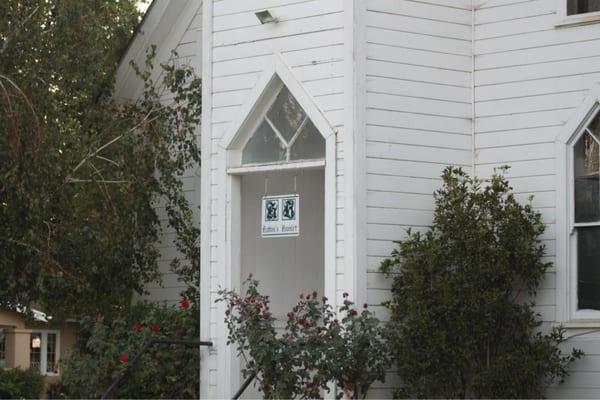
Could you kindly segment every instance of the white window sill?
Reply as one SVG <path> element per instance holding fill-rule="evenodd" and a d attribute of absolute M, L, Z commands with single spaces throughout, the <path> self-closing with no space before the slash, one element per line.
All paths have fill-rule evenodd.
<path fill-rule="evenodd" d="M 600 329 L 600 320 L 583 320 L 579 321 L 573 321 L 558 323 L 556 323 L 556 326 L 563 326 L 566 330 L 577 329 Z"/>
<path fill-rule="evenodd" d="M 595 13 L 580 14 L 576 15 L 566 16 L 559 17 L 555 25 L 556 28 L 561 28 L 574 26 L 578 26 L 596 23 L 600 23 L 600 12 L 593 12 Z"/>

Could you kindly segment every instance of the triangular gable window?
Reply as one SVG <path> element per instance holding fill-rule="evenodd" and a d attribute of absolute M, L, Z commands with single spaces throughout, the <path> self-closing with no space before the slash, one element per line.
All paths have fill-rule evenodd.
<path fill-rule="evenodd" d="M 242 164 L 278 163 L 305 160 L 319 160 L 325 158 L 325 140 L 286 86 L 283 86 L 277 95 L 248 141 L 242 151 Z"/>

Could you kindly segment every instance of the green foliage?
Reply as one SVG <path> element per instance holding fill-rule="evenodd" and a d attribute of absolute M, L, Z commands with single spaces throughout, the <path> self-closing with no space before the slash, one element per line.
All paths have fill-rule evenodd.
<path fill-rule="evenodd" d="M 78 336 L 78 345 L 65 359 L 61 365 L 63 392 L 69 398 L 99 398 L 115 378 L 126 371 L 130 362 L 148 339 L 153 338 L 186 339 L 197 339 L 199 335 L 198 311 L 193 308 L 170 307 L 147 304 L 138 304 L 126 313 L 109 321 L 95 320 L 87 316 L 81 320 L 81 330 Z M 199 352 L 197 348 L 169 345 L 155 345 L 129 372 L 129 377 L 125 382 L 112 396 L 123 398 L 197 398 L 199 391 Z"/>
<path fill-rule="evenodd" d="M 23 370 L 16 368 L 0 368 L 0 399 L 16 399 L 14 398 L 36 399 L 41 398 L 45 387 L 44 380 L 38 369 L 32 368 L 27 370 Z"/>
<path fill-rule="evenodd" d="M 435 193 L 436 205 L 433 224 L 425 234 L 409 231 L 407 237 L 382 265 L 382 270 L 393 277 L 392 299 L 388 305 L 391 312 L 391 345 L 403 386 L 397 395 L 410 397 L 479 398 L 504 398 L 541 397 L 546 384 L 566 377 L 569 363 L 582 356 L 580 351 L 574 349 L 570 355 L 562 355 L 557 346 L 565 340 L 562 328 L 555 328 L 548 334 L 541 333 L 541 324 L 533 302 L 516 301 L 527 295 L 534 297 L 539 283 L 550 264 L 543 261 L 544 247 L 540 239 L 545 227 L 540 216 L 529 204 L 521 205 L 516 201 L 504 176 L 496 173 L 487 185 L 458 169 L 448 167 L 443 174 L 443 187 Z"/>
<path fill-rule="evenodd" d="M 225 321 L 229 329 L 228 344 L 236 344 L 238 352 L 246 361 L 242 371 L 246 378 L 255 372 L 259 380 L 259 389 L 266 398 L 320 398 L 322 391 L 329 391 L 328 383 L 334 381 L 339 391 L 339 397 L 358 398 L 364 397 L 372 383 L 377 380 L 384 380 L 390 360 L 387 354 L 383 331 L 377 318 L 364 306 L 361 312 L 356 310 L 345 294 L 343 305 L 339 310 L 340 320 L 324 296 L 318 301 L 316 292 L 301 297 L 298 303 L 288 315 L 288 319 L 283 334 L 277 335 L 274 325 L 275 321 L 269 309 L 270 298 L 258 292 L 258 280 L 247 280 L 248 288 L 244 297 L 232 291 L 221 290 L 219 301 L 224 301 L 227 306 Z"/>
<path fill-rule="evenodd" d="M 49 1 L 7 0 L 0 2 L 0 169 L 0 304 L 6 307 L 36 304 L 57 318 L 85 313 L 89 315 L 117 313 L 130 302 L 133 292 L 143 293 L 146 283 L 159 280 L 157 243 L 162 227 L 155 206 L 165 207 L 166 221 L 176 233 L 175 245 L 182 256 L 171 265 L 191 287 L 186 295 L 194 302 L 197 293 L 199 232 L 192 222 L 192 212 L 184 196 L 180 178 L 185 170 L 200 163 L 195 130 L 199 122 L 201 106 L 201 83 L 190 68 L 173 64 L 161 66 L 161 81 L 152 81 L 154 49 L 150 49 L 146 65 L 136 69 L 144 84 L 143 96 L 134 103 L 116 102 L 113 96 L 114 77 L 118 61 L 139 19 L 135 0 Z"/>

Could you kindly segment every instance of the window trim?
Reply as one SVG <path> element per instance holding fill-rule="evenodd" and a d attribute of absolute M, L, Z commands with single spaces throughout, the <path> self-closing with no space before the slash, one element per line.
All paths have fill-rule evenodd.
<path fill-rule="evenodd" d="M 556 321 L 563 323 L 568 327 L 576 327 L 583 323 L 596 327 L 600 327 L 600 311 L 592 310 L 578 310 L 577 275 L 577 228 L 580 227 L 600 225 L 596 223 L 575 223 L 574 162 L 574 145 L 585 132 L 588 125 L 593 118 L 600 113 L 600 84 L 596 84 L 591 88 L 587 97 L 576 110 L 556 139 L 557 169 L 557 185 L 556 224 L 557 228 L 556 263 Z"/>
<path fill-rule="evenodd" d="M 0 339 L 0 344 L 3 344 L 3 351 L 4 357 L 2 358 L 0 358 L 0 368 L 6 367 L 6 331 L 5 329 L 0 327 L 0 333 L 2 336 L 1 341 Z"/>
<path fill-rule="evenodd" d="M 48 347 L 48 334 L 56 334 L 56 363 L 58 363 L 60 359 L 60 330 L 32 330 L 30 333 L 29 343 L 31 343 L 31 334 L 41 334 L 40 361 L 40 371 L 41 375 L 48 376 L 56 376 L 60 375 L 60 368 L 58 370 L 59 372 L 47 372 L 47 367 L 48 359 L 47 361 Z"/>
<path fill-rule="evenodd" d="M 600 22 L 600 11 L 579 14 L 567 15 L 568 0 L 556 0 L 556 19 L 555 26 L 558 28 L 563 27 L 584 25 L 589 24 L 596 23 Z"/>

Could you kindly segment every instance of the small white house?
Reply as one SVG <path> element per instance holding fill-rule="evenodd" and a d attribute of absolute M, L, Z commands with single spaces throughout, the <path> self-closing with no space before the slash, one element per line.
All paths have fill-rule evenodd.
<path fill-rule="evenodd" d="M 201 133 L 202 166 L 185 178 L 191 202 L 200 206 L 202 268 L 201 336 L 215 345 L 202 351 L 202 398 L 229 398 L 242 384 L 235 349 L 227 346 L 223 305 L 214 302 L 219 288 L 237 288 L 250 271 L 262 282 L 262 290 L 271 294 L 275 312 L 283 315 L 301 292 L 316 290 L 337 301 L 345 290 L 359 304 L 367 302 L 385 319 L 381 302 L 386 299 L 390 283 L 378 271 L 380 262 L 405 235 L 405 228 L 425 229 L 432 219 L 433 192 L 440 184 L 440 173 L 446 165 L 459 165 L 472 174 L 487 178 L 496 166 L 511 164 L 509 179 L 522 200 L 534 195 L 533 203 L 549 227 L 544 237 L 549 261 L 554 261 L 536 301 L 546 324 L 564 323 L 572 345 L 586 351 L 584 359 L 573 365 L 566 383 L 549 389 L 548 397 L 600 398 L 600 116 L 600 0 L 155 0 L 125 58 L 142 61 L 145 47 L 155 43 L 163 60 L 176 48 L 181 62 L 191 63 L 203 77 L 203 109 Z M 142 89 L 131 80 L 132 72 L 124 62 L 119 71 L 119 96 L 134 97 Z M 171 299 L 177 291 L 175 276 L 165 276 L 173 287 L 153 290 L 154 297 Z M 371 397 L 389 396 L 393 381 L 372 388 Z M 172 249 L 165 246 L 165 267 Z"/>

